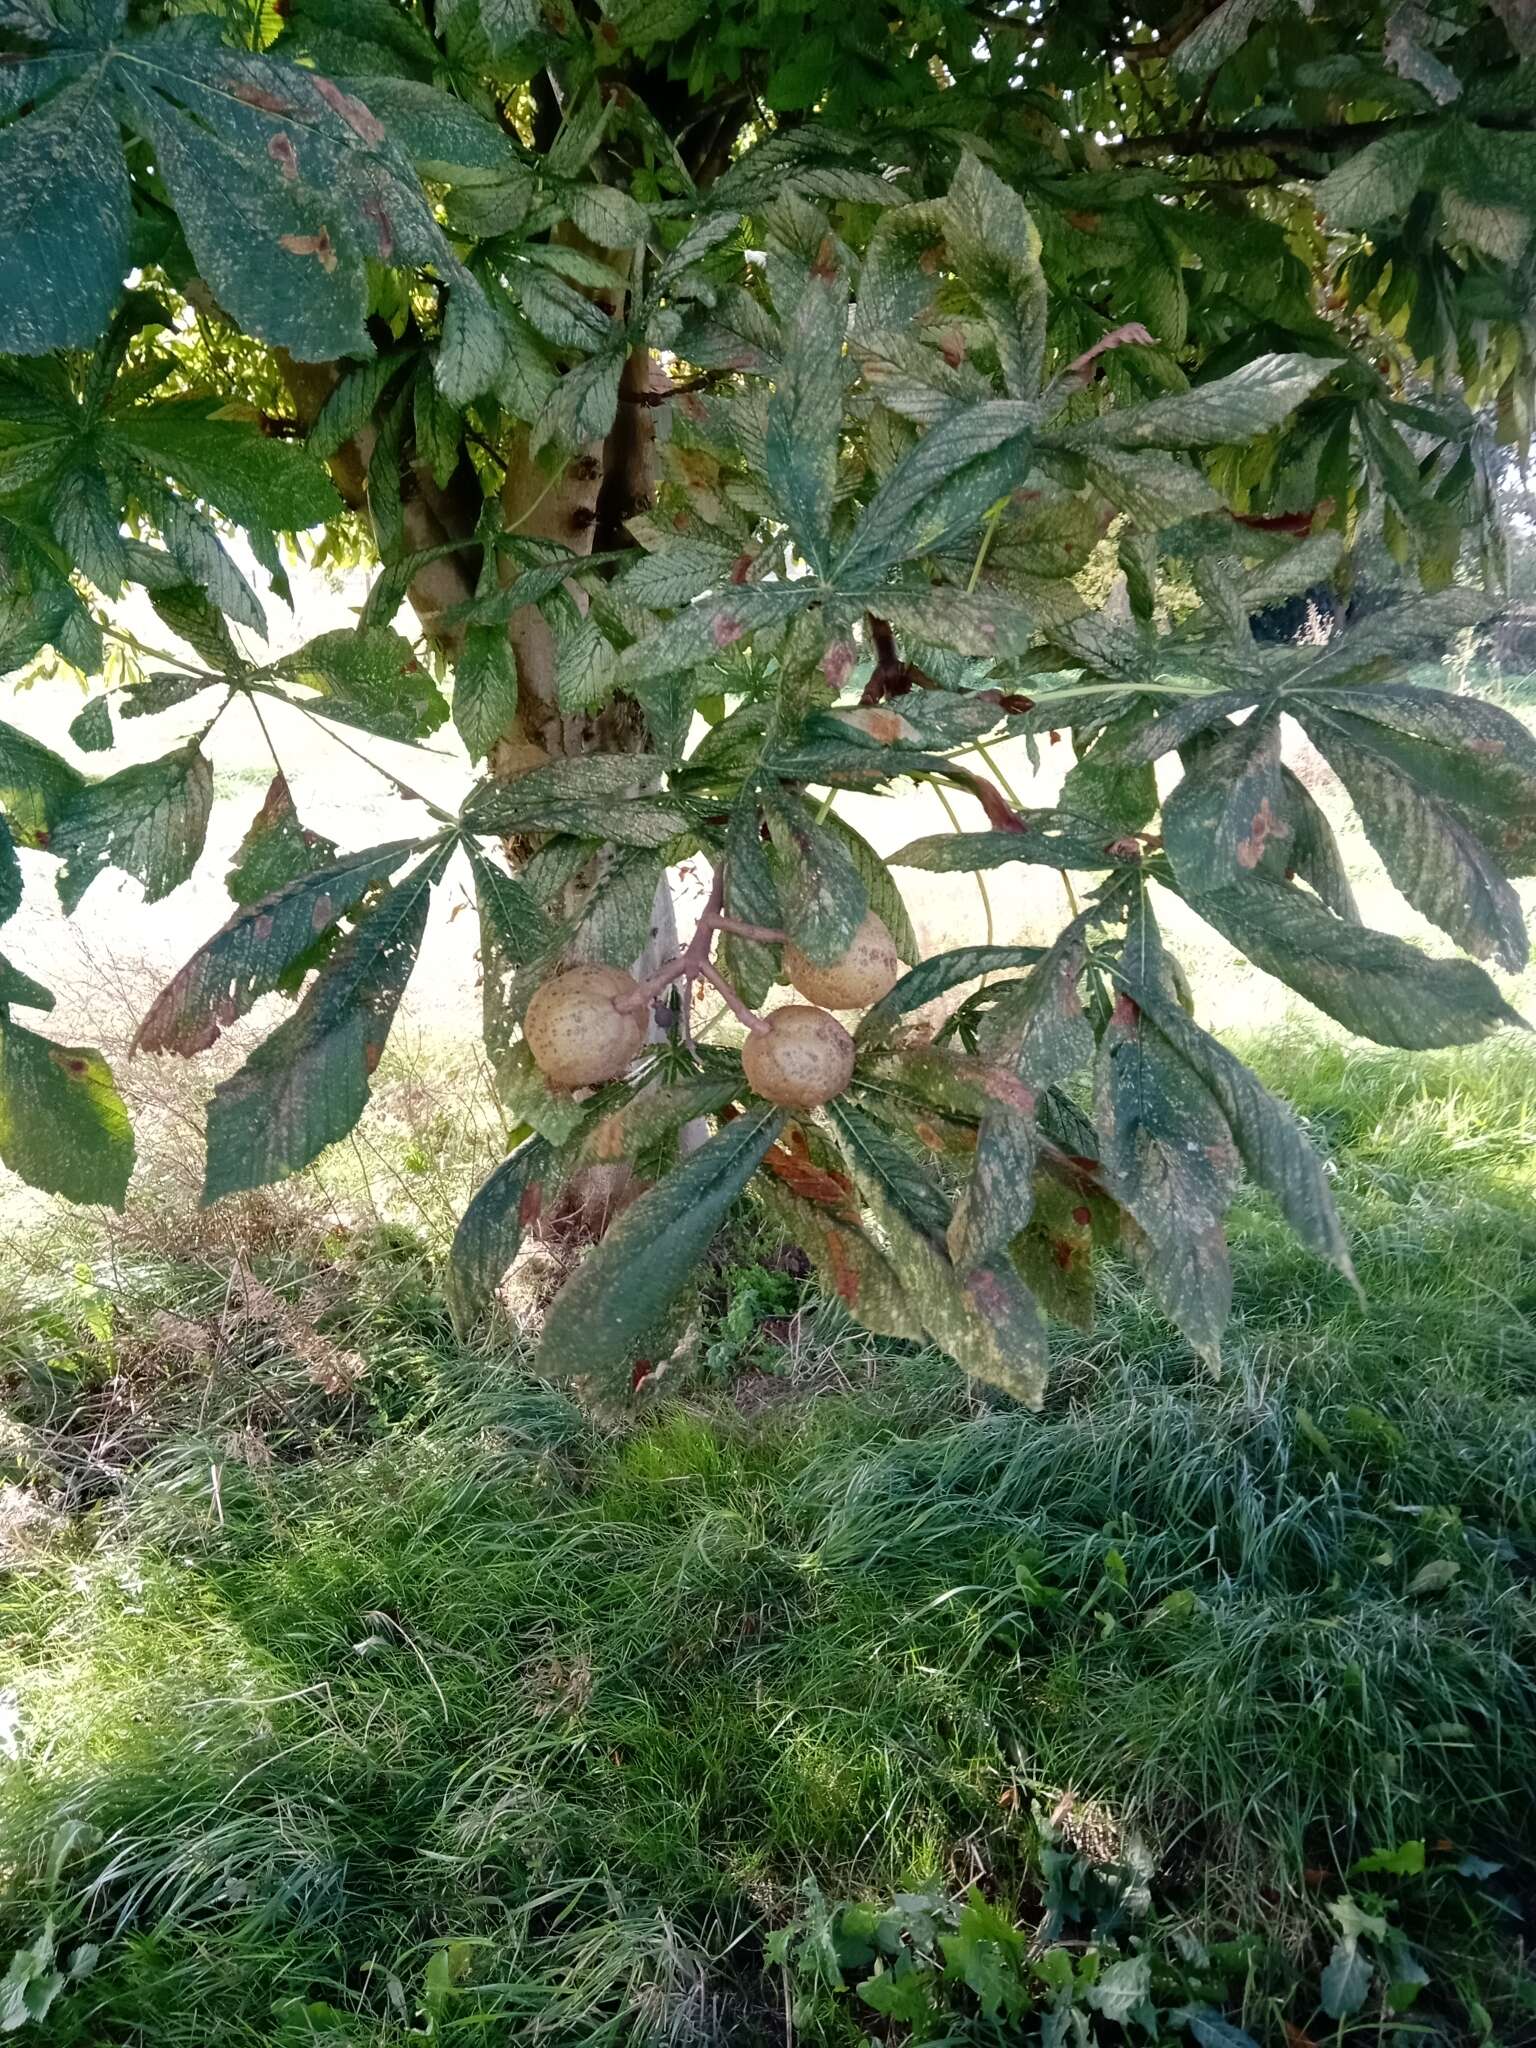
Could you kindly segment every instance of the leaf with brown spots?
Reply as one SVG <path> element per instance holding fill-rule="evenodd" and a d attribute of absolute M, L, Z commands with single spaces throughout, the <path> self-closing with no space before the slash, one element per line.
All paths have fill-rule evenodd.
<path fill-rule="evenodd" d="M 187 1057 L 206 1049 L 263 995 L 279 987 L 290 969 L 312 951 L 316 942 L 402 864 L 417 842 L 400 841 L 345 857 L 283 886 L 236 912 L 219 932 L 199 949 L 159 995 L 144 1020 L 134 1045 L 137 1051 L 177 1053 Z"/>
<path fill-rule="evenodd" d="M 495 1169 L 473 1196 L 454 1235 L 447 1275 L 447 1293 L 456 1326 L 464 1332 L 491 1306 L 501 1282 L 515 1258 L 525 1232 L 536 1222 L 556 1168 L 553 1150 L 543 1139 L 529 1138 Z"/>
<path fill-rule="evenodd" d="M 773 1221 L 805 1252 L 823 1282 L 859 1324 L 871 1333 L 922 1342 L 926 1332 L 893 1266 L 866 1232 L 855 1222 L 842 1219 L 817 1201 L 803 1198 L 790 1186 L 762 1177 L 757 1184 L 757 1197 Z"/>
<path fill-rule="evenodd" d="M 57 1045 L 0 1015 L 0 1161 L 31 1185 L 78 1203 L 102 1203 L 121 1210 L 136 1153 L 127 1113 L 102 1054 L 93 1049 Z"/>
<path fill-rule="evenodd" d="M 420 947 L 431 889 L 446 865 L 448 853 L 438 847 L 412 869 L 369 910 L 328 961 L 295 1014 L 265 1040 L 236 1075 L 219 1086 L 209 1107 L 205 1200 L 265 1185 L 302 1169 L 353 1128 L 367 1103 L 369 1086 Z"/>

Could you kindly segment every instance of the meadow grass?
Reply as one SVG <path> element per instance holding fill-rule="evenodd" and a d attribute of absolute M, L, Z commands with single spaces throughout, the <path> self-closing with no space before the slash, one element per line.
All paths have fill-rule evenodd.
<path fill-rule="evenodd" d="M 886 2027 L 819 1979 L 786 1998 L 764 1942 L 802 1911 L 809 1880 L 830 1900 L 979 1887 L 1018 1921 L 1041 1918 L 1050 1845 L 1149 1873 L 1160 1923 L 1185 1941 L 1261 1935 L 1268 1961 L 1235 2012 L 1265 2042 L 1336 2036 L 1316 2010 L 1333 1900 L 1382 1885 L 1432 1978 L 1411 2017 L 1369 2003 L 1336 2037 L 1529 2040 L 1536 2017 L 1519 1941 L 1536 1823 L 1536 1331 L 1536 1058 L 1513 1037 L 1470 1052 L 1414 1058 L 1297 1040 L 1243 1048 L 1307 1118 L 1334 1171 L 1367 1300 L 1308 1261 L 1258 1198 L 1237 1214 L 1237 1306 L 1222 1380 L 1203 1373 L 1122 1269 L 1106 1272 L 1096 1334 L 1061 1333 L 1053 1393 L 1041 1420 L 977 1399 L 936 1356 L 870 1341 L 807 1298 L 789 1343 L 716 1348 L 714 1371 L 661 1390 L 637 1424 L 602 1424 L 532 1377 L 516 1333 L 458 1344 L 434 1290 L 430 1239 L 395 1227 L 328 1239 L 317 1219 L 255 1237 L 237 1276 L 205 1255 L 154 1247 L 26 1278 L 7 1348 L 17 1478 L 70 1512 L 15 1528 L 0 1603 L 7 1680 L 0 1814 L 5 1925 L 20 1946 L 51 1916 L 66 1953 L 88 1940 L 101 1956 L 51 2007 L 45 2037 L 61 2044 L 346 2041 L 855 2043 Z M 1424 1879 L 1362 1879 L 1360 1857 L 1422 1840 L 1432 1869 Z M 748 1270 L 772 1248 L 748 1231 L 729 1255 Z M 1027 2039 L 968 2021 L 954 2042 Z"/>

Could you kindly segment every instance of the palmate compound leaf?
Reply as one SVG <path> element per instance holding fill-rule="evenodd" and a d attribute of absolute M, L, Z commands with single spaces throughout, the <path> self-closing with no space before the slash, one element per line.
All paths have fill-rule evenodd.
<path fill-rule="evenodd" d="M 887 1259 L 932 1341 L 973 1377 L 995 1387 L 1031 1409 L 1042 1405 L 1048 1373 L 1048 1351 L 1044 1323 L 1016 1270 L 1005 1257 L 960 1273 L 950 1259 L 944 1240 L 950 1220 L 949 1200 L 924 1167 L 869 1113 L 840 1098 L 827 1105 L 826 1113 L 865 1204 L 884 1238 Z"/>
<path fill-rule="evenodd" d="M 319 700 L 310 707 L 321 715 L 391 740 L 407 740 L 432 734 L 448 719 L 449 709 L 430 674 L 423 668 L 410 642 L 388 626 L 366 626 L 355 630 L 339 629 L 320 635 L 258 673 L 267 688 L 280 679 L 316 692 Z"/>
<path fill-rule="evenodd" d="M 779 1133 L 784 1112 L 765 1103 L 726 1124 L 682 1165 L 638 1198 L 587 1255 L 558 1294 L 547 1315 L 538 1361 L 540 1369 L 556 1377 L 590 1376 L 615 1391 L 622 1371 L 645 1336 L 657 1325 Z"/>
<path fill-rule="evenodd" d="M 100 782 L 83 784 L 61 809 L 49 839 L 49 849 L 64 861 L 58 876 L 59 897 L 67 913 L 72 913 L 97 875 L 107 866 L 115 866 L 142 882 L 148 903 L 162 899 L 191 875 L 203 850 L 213 793 L 212 769 L 196 738 L 159 760 L 130 766 Z"/>
<path fill-rule="evenodd" d="M 525 1141 L 500 1164 L 472 1197 L 456 1230 L 451 1249 L 446 1282 L 450 1308 L 457 1328 L 464 1333 L 489 1309 L 504 1276 L 513 1263 L 526 1229 L 536 1218 L 549 1189 L 556 1158 L 552 1147 L 536 1136 Z"/>
<path fill-rule="evenodd" d="M 1003 1252 L 1029 1221 L 1034 1174 L 1039 1150 L 1035 1116 L 1040 1095 L 1090 1065 L 1094 1039 L 1077 988 L 1086 963 L 1086 917 L 1075 918 L 1023 980 L 1005 990 L 981 1029 L 981 1056 L 1001 1078 L 979 1128 L 972 1175 L 950 1239 L 957 1264 L 965 1268 L 979 1266 Z"/>
<path fill-rule="evenodd" d="M 1117 408 L 1091 421 L 1053 431 L 1052 442 L 1065 447 L 1163 448 L 1173 451 L 1240 444 L 1283 422 L 1323 380 L 1340 368 L 1341 359 L 1294 354 L 1261 355 L 1233 373 L 1141 405 Z"/>
<path fill-rule="evenodd" d="M 450 284 L 456 328 L 495 335 L 491 312 L 436 221 L 409 160 L 365 103 L 317 72 L 226 44 L 217 18 L 186 17 L 137 34 L 103 13 L 53 52 L 16 61 L 5 98 L 14 115 L 0 133 L 0 283 L 17 314 L 11 345 L 28 355 L 91 344 L 104 329 L 130 267 L 132 211 L 120 124 L 147 142 L 201 276 L 239 329 L 310 361 L 369 354 L 367 265 L 431 266 Z M 500 354 L 461 336 L 442 352 L 438 375 L 447 395 L 459 402 L 488 387 Z"/>
<path fill-rule="evenodd" d="M 446 865 L 447 851 L 434 849 L 372 907 L 329 959 L 296 1012 L 261 1044 L 238 1073 L 218 1087 L 209 1106 L 204 1202 L 271 1183 L 303 1168 L 353 1128 L 367 1103 L 370 1083 L 420 947 L 431 889 Z"/>
<path fill-rule="evenodd" d="M 416 841 L 402 841 L 350 855 L 287 884 L 240 910 L 187 962 L 155 1000 L 138 1033 L 135 1050 L 191 1056 L 214 1045 L 223 1030 L 282 982 L 284 977 L 340 919 L 350 913 L 416 849 Z"/>
<path fill-rule="evenodd" d="M 101 1203 L 121 1210 L 136 1154 L 127 1113 L 105 1060 L 93 1049 L 58 1045 L 25 1029 L 0 1011 L 0 1161 L 29 1184 L 77 1203 Z"/>

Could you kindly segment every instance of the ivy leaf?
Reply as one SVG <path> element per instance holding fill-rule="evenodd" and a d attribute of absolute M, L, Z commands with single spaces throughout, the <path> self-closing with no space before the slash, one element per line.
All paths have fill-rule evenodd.
<path fill-rule="evenodd" d="M 766 814 L 776 858 L 777 878 L 783 925 L 792 940 L 815 965 L 829 965 L 844 955 L 869 907 L 868 892 L 845 846 L 806 812 L 781 801 L 773 801 Z"/>
<path fill-rule="evenodd" d="M 161 900 L 190 876 L 203 850 L 213 793 L 212 769 L 196 738 L 159 760 L 128 767 L 100 782 L 82 785 L 59 814 L 48 848 L 63 859 L 57 886 L 66 913 L 72 913 L 97 875 L 112 864 L 143 883 L 146 903 Z"/>
<path fill-rule="evenodd" d="M 338 854 L 335 843 L 301 826 L 286 778 L 280 772 L 274 776 L 261 807 L 243 838 L 225 882 L 233 902 L 248 907 L 275 891 L 330 864 Z"/>
<path fill-rule="evenodd" d="M 280 986 L 291 969 L 311 952 L 317 940 L 351 912 L 415 850 L 415 841 L 403 841 L 353 854 L 280 887 L 234 915 L 164 987 L 144 1019 L 134 1045 L 139 1052 L 173 1052 L 187 1058 L 212 1046 L 224 1030 L 263 996 Z"/>
<path fill-rule="evenodd" d="M 95 1049 L 57 1045 L 0 1015 L 0 1160 L 29 1184 L 77 1203 L 99 1203 L 121 1210 L 136 1154 L 131 1126 L 107 1064 Z"/>
<path fill-rule="evenodd" d="M 452 715 L 472 761 L 481 759 L 514 722 L 518 700 L 518 678 L 514 652 L 505 628 L 497 625 L 472 625 L 466 628 L 454 676 Z"/>
<path fill-rule="evenodd" d="M 548 1310 L 538 1361 L 540 1369 L 558 1378 L 592 1374 L 611 1385 L 642 1339 L 659 1321 L 778 1135 L 784 1113 L 766 1103 L 731 1121 L 671 1174 L 638 1198 L 584 1258 Z"/>
<path fill-rule="evenodd" d="M 91 698 L 70 723 L 69 736 L 82 751 L 92 753 L 110 750 L 115 742 L 109 702 L 104 693 Z"/>
<path fill-rule="evenodd" d="M 542 1138 L 529 1138 L 495 1169 L 473 1196 L 455 1232 L 449 1259 L 447 1289 L 455 1326 L 464 1333 L 491 1307 L 501 1282 L 516 1256 L 525 1230 L 539 1211 L 555 1159 L 551 1148 Z"/>
<path fill-rule="evenodd" d="M 828 236 L 810 272 L 787 330 L 785 350 L 768 404 L 763 476 L 805 560 L 818 575 L 826 575 L 831 560 L 831 524 L 842 413 L 843 379 L 841 357 L 847 329 L 848 288 Z"/>
<path fill-rule="evenodd" d="M 311 1164 L 327 1146 L 350 1133 L 366 1105 L 370 1084 L 420 946 L 432 887 L 446 859 L 440 849 L 429 855 L 378 901 L 330 957 L 296 1013 L 259 1046 L 236 1075 L 219 1085 L 209 1106 L 205 1201 L 269 1184 Z"/>

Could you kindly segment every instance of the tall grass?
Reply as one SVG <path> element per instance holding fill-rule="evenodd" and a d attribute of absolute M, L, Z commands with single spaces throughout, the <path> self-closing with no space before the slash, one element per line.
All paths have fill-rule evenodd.
<path fill-rule="evenodd" d="M 978 1404 L 940 1360 L 901 1347 L 876 1352 L 830 1310 L 807 1305 L 805 1349 L 841 1357 L 849 1390 L 816 1398 L 786 1368 L 782 1397 L 742 1413 L 729 1385 L 664 1392 L 639 1426 L 600 1428 L 564 1395 L 539 1386 L 510 1335 L 482 1351 L 454 1343 L 418 1244 L 397 1231 L 331 1244 L 332 1284 L 280 1236 L 251 1256 L 251 1270 L 338 1349 L 357 1352 L 366 1375 L 344 1394 L 316 1392 L 300 1329 L 247 1332 L 234 1359 L 170 1373 L 166 1400 L 89 1519 L 23 1545 L 0 1589 L 12 1748 L 0 1786 L 7 1917 L 19 1943 L 49 1915 L 103 1949 L 97 1970 L 54 2005 L 47 2038 L 73 2043 L 290 2043 L 334 2026 L 352 2041 L 785 2040 L 780 1991 L 762 1951 L 812 1875 L 830 1896 L 977 1883 L 1027 1918 L 1039 1902 L 1035 1813 L 1061 1813 L 1098 1854 L 1137 1842 L 1169 1907 L 1209 1938 L 1250 1928 L 1277 1937 L 1292 1960 L 1294 2020 L 1314 2005 L 1322 1902 L 1370 1849 L 1421 1838 L 1520 1871 L 1536 1836 L 1536 1062 L 1518 1042 L 1413 1062 L 1298 1042 L 1259 1050 L 1332 1159 L 1368 1302 L 1303 1259 L 1261 1203 L 1238 1218 L 1238 1308 L 1224 1378 L 1195 1367 L 1126 1276 L 1110 1273 L 1100 1331 L 1062 1344 L 1055 1393 L 1041 1420 Z M 1424 1928 L 1440 2025 L 1466 2028 L 1458 1983 L 1516 2040 L 1521 1987 L 1498 1912 L 1461 1901 Z M 144 1258 L 115 1299 L 114 1369 L 167 1303 L 193 1322 L 228 1313 L 206 1267 Z M 73 1314 L 67 1282 L 14 1330 L 35 1477 L 52 1467 L 43 1392 L 67 1367 Z M 77 1330 L 74 1381 L 110 1376 L 99 1337 Z M 799 2038 L 857 2040 L 830 2005 Z M 303 1397 L 279 1415 L 284 1375 Z"/>

